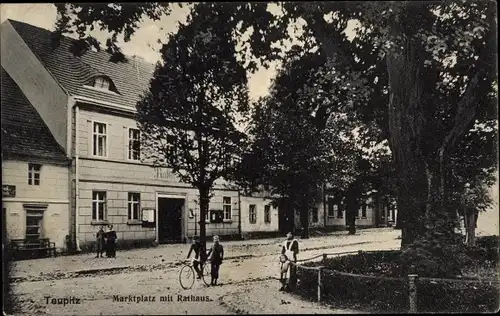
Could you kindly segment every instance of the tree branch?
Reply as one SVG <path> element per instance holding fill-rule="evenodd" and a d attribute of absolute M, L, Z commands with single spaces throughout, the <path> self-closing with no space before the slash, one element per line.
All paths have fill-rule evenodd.
<path fill-rule="evenodd" d="M 477 104 L 477 98 L 475 94 L 475 90 L 478 84 L 480 75 L 482 74 L 482 71 L 478 71 L 469 81 L 465 90 L 458 104 L 454 122 L 456 123 L 444 139 L 439 151 L 440 155 L 454 147 L 459 139 L 465 134 L 467 128 L 474 118 Z"/>

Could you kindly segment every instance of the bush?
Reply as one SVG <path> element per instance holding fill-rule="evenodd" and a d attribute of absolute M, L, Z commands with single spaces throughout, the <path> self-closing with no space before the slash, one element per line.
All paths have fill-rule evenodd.
<path fill-rule="evenodd" d="M 476 238 L 476 243 L 475 247 L 471 247 L 466 250 L 468 256 L 476 260 L 485 260 L 489 261 L 498 262 L 499 260 L 499 242 L 500 236 L 484 236 Z"/>
<path fill-rule="evenodd" d="M 308 267 L 324 266 L 322 296 L 323 301 L 340 308 L 351 308 L 376 312 L 406 312 L 409 306 L 407 271 L 404 266 L 403 251 L 381 251 L 379 252 L 361 252 L 360 254 L 331 258 L 321 262 L 310 262 L 303 265 Z M 441 280 L 437 282 L 423 278 L 417 280 L 417 307 L 419 312 L 490 312 L 499 308 L 499 283 L 467 282 L 456 280 Z M 299 267 L 297 271 L 298 281 L 297 293 L 307 299 L 316 301 L 317 297 L 317 270 L 306 270 Z M 487 261 L 485 257 L 480 261 L 466 256 L 458 260 L 468 263 L 462 270 L 475 268 L 476 276 L 483 278 L 498 278 L 496 270 L 496 261 Z M 334 270 L 345 274 L 328 272 Z M 495 243 L 484 241 L 490 246 Z"/>
<path fill-rule="evenodd" d="M 457 281 L 441 281 L 437 282 L 423 279 L 417 282 L 417 308 L 419 312 L 444 312 L 467 313 L 478 313 L 493 312 L 497 310 L 499 306 L 499 292 L 498 283 L 494 283 L 490 284 L 481 282 L 473 283 L 469 283 Z"/>

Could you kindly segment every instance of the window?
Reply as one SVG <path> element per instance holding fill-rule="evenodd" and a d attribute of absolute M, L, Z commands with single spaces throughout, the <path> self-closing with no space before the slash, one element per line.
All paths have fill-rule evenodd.
<path fill-rule="evenodd" d="M 366 218 L 367 216 L 367 206 L 366 202 L 364 202 L 362 203 L 361 212 L 361 218 Z"/>
<path fill-rule="evenodd" d="M 328 199 L 328 216 L 330 217 L 334 217 L 335 215 L 335 209 L 336 205 L 334 203 L 334 199 L 330 197 Z"/>
<path fill-rule="evenodd" d="M 26 239 L 36 240 L 42 238 L 42 236 L 43 210 L 35 209 L 26 209 Z"/>
<path fill-rule="evenodd" d="M 139 220 L 140 206 L 140 193 L 130 193 L 129 191 L 128 196 L 128 219 L 131 220 Z"/>
<path fill-rule="evenodd" d="M 319 220 L 318 212 L 318 208 L 316 207 L 312 209 L 312 221 L 313 223 L 317 223 Z"/>
<path fill-rule="evenodd" d="M 106 192 L 102 191 L 93 191 L 92 194 L 92 220 L 101 221 L 102 221 L 106 220 L 107 216 L 106 207 Z"/>
<path fill-rule="evenodd" d="M 335 205 L 337 212 L 337 218 L 343 218 L 343 209 L 342 211 L 341 205 Z"/>
<path fill-rule="evenodd" d="M 255 224 L 256 222 L 256 205 L 255 205 L 251 204 L 253 205 L 249 205 L 249 219 L 250 223 Z"/>
<path fill-rule="evenodd" d="M 232 218 L 232 213 L 231 206 L 232 208 L 231 201 L 231 197 L 223 197 L 223 204 L 224 220 L 231 220 Z"/>
<path fill-rule="evenodd" d="M 109 90 L 110 86 L 110 80 L 104 77 L 97 77 L 96 79 L 95 77 L 94 86 L 95 88 Z"/>
<path fill-rule="evenodd" d="M 264 222 L 267 223 L 271 223 L 271 222 L 270 205 L 265 205 L 264 210 Z"/>
<path fill-rule="evenodd" d="M 130 128 L 129 131 L 129 146 L 128 159 L 133 160 L 140 160 L 140 131 L 137 129 Z"/>
<path fill-rule="evenodd" d="M 93 125 L 93 154 L 94 156 L 98 156 L 105 157 L 107 154 L 107 125 L 104 123 L 94 122 Z"/>
<path fill-rule="evenodd" d="M 40 185 L 40 181 L 41 165 L 39 164 L 34 164 L 30 163 L 29 165 L 28 163 L 28 184 L 31 185 Z"/>

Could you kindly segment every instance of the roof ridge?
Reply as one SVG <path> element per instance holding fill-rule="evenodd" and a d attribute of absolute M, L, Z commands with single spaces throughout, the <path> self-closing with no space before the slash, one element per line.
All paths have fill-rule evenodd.
<path fill-rule="evenodd" d="M 23 21 L 14 20 L 9 18 L 7 21 L 27 25 L 27 26 L 35 28 L 51 34 L 55 33 L 55 31 L 51 31 L 42 27 L 27 23 Z M 150 65 L 154 67 L 155 67 L 155 63 L 148 62 L 144 57 L 135 55 L 128 55 L 124 54 L 124 56 L 128 59 L 139 59 L 142 63 Z M 66 35 L 61 35 L 62 37 L 63 38 L 68 40 L 72 42 L 77 40 L 76 39 Z M 110 56 L 112 56 L 104 49 L 103 48 L 105 47 L 100 47 L 100 51 L 95 53 L 104 53 Z"/>
<path fill-rule="evenodd" d="M 51 44 L 51 31 L 19 21 L 12 21 L 12 25 L 35 55 L 39 58 L 42 63 L 54 76 L 61 85 L 67 90 L 69 95 L 77 95 L 135 108 L 136 104 L 140 99 L 141 95 L 148 89 L 150 81 L 154 74 L 155 64 L 146 62 L 141 56 L 127 56 L 127 62 L 114 62 L 110 61 L 111 54 L 103 49 L 99 51 L 91 50 L 80 56 L 76 56 L 69 51 L 69 47 L 75 39 L 65 36 L 61 39 L 61 45 L 54 49 Z M 101 93 L 103 91 L 84 89 L 91 77 L 104 75 L 110 78 L 119 93 L 117 95 Z"/>

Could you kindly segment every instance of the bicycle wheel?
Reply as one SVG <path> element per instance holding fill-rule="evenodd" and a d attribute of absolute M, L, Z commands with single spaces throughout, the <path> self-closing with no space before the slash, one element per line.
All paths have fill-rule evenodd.
<path fill-rule="evenodd" d="M 210 262 L 206 262 L 203 264 L 202 273 L 202 278 L 204 282 L 207 286 L 210 284 L 209 282 L 211 271 Z"/>
<path fill-rule="evenodd" d="M 179 273 L 179 280 L 180 284 L 183 289 L 191 289 L 194 283 L 195 279 L 195 274 L 194 269 L 190 266 L 186 265 L 181 268 L 181 269 Z"/>

